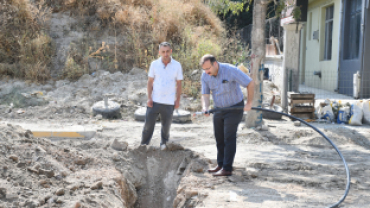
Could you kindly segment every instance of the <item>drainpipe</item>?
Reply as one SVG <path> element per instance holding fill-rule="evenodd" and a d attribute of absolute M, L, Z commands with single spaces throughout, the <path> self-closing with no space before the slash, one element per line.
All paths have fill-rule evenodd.
<path fill-rule="evenodd" d="M 341 54 L 342 56 L 341 50 L 342 52 L 341 45 L 341 31 L 344 24 L 342 24 L 343 18 L 343 8 L 344 0 L 342 0 L 340 4 L 339 22 L 338 43 L 339 51 L 338 49 L 337 57 L 338 61 L 337 68 L 337 82 L 336 89 L 338 93 L 339 91 L 339 80 L 340 66 Z"/>
<path fill-rule="evenodd" d="M 361 70 L 360 68 L 361 72 L 362 78 L 361 76 L 360 91 L 360 98 L 362 98 L 364 97 L 363 87 L 365 77 L 363 76 L 364 74 L 364 58 L 366 42 L 365 33 L 366 20 L 368 12 L 367 9 L 369 9 L 370 0 L 366 0 L 365 5 L 364 3 L 363 14 L 363 22 L 361 26 L 363 39 L 362 44 L 362 53 Z"/>

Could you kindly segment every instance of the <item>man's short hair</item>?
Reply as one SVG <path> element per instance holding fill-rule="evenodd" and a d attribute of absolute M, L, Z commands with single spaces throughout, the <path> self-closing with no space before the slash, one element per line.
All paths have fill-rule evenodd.
<path fill-rule="evenodd" d="M 170 47 L 168 48 L 172 49 L 171 44 L 167 42 L 163 42 L 159 44 L 159 49 L 162 47 Z"/>
<path fill-rule="evenodd" d="M 202 65 L 203 67 L 203 65 L 206 61 L 210 61 L 211 63 L 212 64 L 217 61 L 215 57 L 214 56 L 210 54 L 207 54 L 205 55 L 201 58 L 199 63 L 201 67 Z"/>

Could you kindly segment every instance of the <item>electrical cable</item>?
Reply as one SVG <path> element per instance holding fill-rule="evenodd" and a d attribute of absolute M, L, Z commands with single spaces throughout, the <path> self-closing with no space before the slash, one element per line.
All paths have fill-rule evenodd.
<path fill-rule="evenodd" d="M 264 108 L 256 107 L 252 107 L 252 110 L 259 111 L 263 111 L 273 113 L 277 113 L 291 118 L 295 120 L 297 120 L 312 128 L 313 129 L 326 139 L 334 148 L 342 160 L 343 163 L 345 167 L 346 172 L 347 180 L 346 188 L 344 194 L 340 200 L 336 203 L 328 207 L 331 208 L 335 208 L 339 206 L 339 204 L 343 202 L 348 194 L 350 189 L 350 174 L 348 166 L 343 156 L 339 150 L 336 146 L 327 136 L 314 126 L 305 121 L 301 119 L 285 113 L 272 110 Z M 220 111 L 235 110 L 241 110 L 245 107 L 243 106 L 240 106 L 236 107 L 215 108 L 208 111 L 204 112 L 204 114 L 208 114 Z"/>

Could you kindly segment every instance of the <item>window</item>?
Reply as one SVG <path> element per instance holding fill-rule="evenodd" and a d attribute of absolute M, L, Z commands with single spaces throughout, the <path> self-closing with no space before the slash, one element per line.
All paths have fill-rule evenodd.
<path fill-rule="evenodd" d="M 344 59 L 354 59 L 358 58 L 359 54 L 360 42 L 361 27 L 362 7 L 361 9 L 362 4 L 362 0 L 350 0 L 348 3 L 346 14 L 346 18 L 345 23 L 346 23 L 345 30 L 345 38 L 346 38 L 344 42 L 345 43 L 344 48 L 345 46 L 344 55 Z"/>
<path fill-rule="evenodd" d="M 326 8 L 325 25 L 325 43 L 324 56 L 324 60 L 331 60 L 332 54 L 332 45 L 333 27 L 333 20 L 334 6 L 330 6 Z"/>

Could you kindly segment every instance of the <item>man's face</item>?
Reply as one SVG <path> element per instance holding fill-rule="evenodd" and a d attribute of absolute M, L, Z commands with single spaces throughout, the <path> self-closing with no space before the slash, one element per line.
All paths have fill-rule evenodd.
<path fill-rule="evenodd" d="M 208 75 L 215 76 L 217 75 L 218 71 L 216 68 L 216 63 L 211 63 L 209 60 L 205 62 L 204 63 L 202 66 L 203 69 Z"/>
<path fill-rule="evenodd" d="M 162 58 L 162 60 L 167 61 L 169 61 L 172 54 L 172 49 L 170 47 L 166 46 L 161 46 L 159 50 L 159 54 Z"/>

